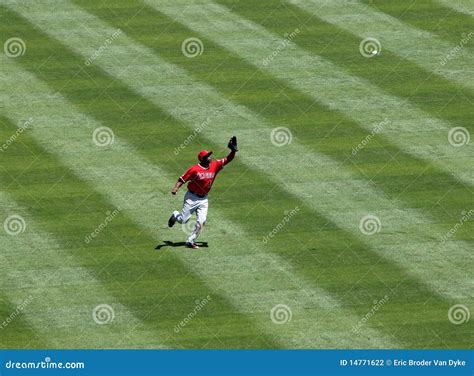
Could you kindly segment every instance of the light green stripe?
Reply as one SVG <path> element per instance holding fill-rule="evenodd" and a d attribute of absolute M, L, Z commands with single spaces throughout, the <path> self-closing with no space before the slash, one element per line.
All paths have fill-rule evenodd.
<path fill-rule="evenodd" d="M 415 28 L 369 6 L 355 1 L 298 0 L 287 0 L 287 1 L 304 9 L 327 22 L 331 23 L 342 29 L 357 35 L 362 39 L 368 37 L 374 37 L 382 43 L 382 50 L 387 49 L 402 58 L 410 60 L 425 69 L 455 82 L 461 86 L 473 89 L 474 85 L 471 68 L 474 54 L 466 48 L 455 59 L 451 59 L 443 65 L 443 60 L 455 46 L 426 31 Z M 474 30 L 465 30 L 468 33 Z"/>
<path fill-rule="evenodd" d="M 417 210 L 404 207 L 403 203 L 387 197 L 368 182 L 358 178 L 341 164 L 322 154 L 313 152 L 293 139 L 292 143 L 283 147 L 273 147 L 270 141 L 271 125 L 254 113 L 225 99 L 212 88 L 190 77 L 181 69 L 166 62 L 123 34 L 113 42 L 94 63 L 132 88 L 138 93 L 156 104 L 175 117 L 194 128 L 209 116 L 210 121 L 202 134 L 217 143 L 227 139 L 230 134 L 237 132 L 242 141 L 243 149 L 239 157 L 251 167 L 262 171 L 284 189 L 333 222 L 338 226 L 361 239 L 373 250 L 388 260 L 395 261 L 409 273 L 433 288 L 437 293 L 450 298 L 471 296 L 474 284 L 467 272 L 473 268 L 473 258 L 470 245 L 462 241 L 451 241 L 441 244 L 439 240 L 446 231 Z M 104 37 L 113 34 L 114 30 L 92 15 L 69 3 L 57 1 L 54 15 L 42 11 L 40 4 L 34 9 L 16 4 L 15 8 L 50 35 L 62 40 L 78 53 L 87 58 L 103 43 Z M 359 221 L 369 213 L 377 214 L 382 223 L 382 231 L 374 236 L 363 235 L 359 229 Z M 238 33 L 245 21 L 228 24 L 229 34 L 236 35 L 243 46 L 252 35 Z M 225 19 L 213 20 L 216 35 L 224 34 L 217 25 Z M 293 71 L 287 67 L 286 72 Z"/>
<path fill-rule="evenodd" d="M 472 17 L 474 17 L 474 1 L 472 0 L 437 0 L 437 1 L 445 6 L 453 9 L 457 11 L 458 12 L 463 13 Z"/>
<path fill-rule="evenodd" d="M 17 204 L 9 194 L 0 191 L 1 222 L 0 241 L 0 263 L 2 290 L 17 307 L 31 296 L 21 313 L 38 335 L 41 340 L 47 342 L 50 347 L 66 348 L 78 346 L 85 341 L 91 348 L 102 347 L 120 347 L 117 343 L 117 330 L 126 333 L 130 344 L 143 347 L 144 343 L 153 347 L 163 347 L 160 342 L 127 308 L 122 305 L 103 288 L 97 279 L 77 263 L 74 259 L 52 235 L 41 230 L 26 209 Z M 106 304 L 113 308 L 114 318 L 106 325 L 98 325 L 93 318 L 93 309 L 101 304 Z M 13 215 L 20 216 L 24 221 L 24 232 L 13 236 L 4 231 L 4 222 Z M 70 328 L 79 328 L 78 333 L 72 333 Z M 10 219 L 7 223 L 13 225 Z"/>
<path fill-rule="evenodd" d="M 474 177 L 469 165 L 474 153 L 472 145 L 458 148 L 453 147 L 448 141 L 448 132 L 453 126 L 447 122 L 434 118 L 413 106 L 410 102 L 385 93 L 378 87 L 364 80 L 346 73 L 336 65 L 318 56 L 313 55 L 280 37 L 267 31 L 258 25 L 240 17 L 223 6 L 215 4 L 210 0 L 187 1 L 183 0 L 146 0 L 145 2 L 174 19 L 244 58 L 244 59 L 313 98 L 333 110 L 340 111 L 356 122 L 370 134 L 376 125 L 388 119 L 380 133 L 401 150 L 441 168 L 458 179 L 474 186 Z M 358 46 L 354 46 L 354 54 L 360 55 Z M 275 53 L 273 60 L 267 60 Z M 289 34 L 295 30 L 286 30 Z M 294 38 L 299 38 L 297 33 Z"/>
<path fill-rule="evenodd" d="M 305 282 L 284 259 L 265 252 L 264 247 L 249 240 L 241 228 L 230 222 L 211 209 L 212 223 L 212 234 L 231 234 L 239 239 L 241 251 L 218 245 L 228 243 L 229 238 L 214 237 L 214 246 L 204 253 L 180 253 L 175 255 L 191 270 L 205 281 L 213 293 L 223 295 L 242 313 L 251 315 L 262 329 L 285 347 L 334 347 L 339 345 L 370 347 L 394 347 L 392 340 L 369 328 L 365 334 L 355 339 L 350 330 L 361 319 L 341 308 L 341 304 L 324 291 Z M 163 228 L 171 211 L 179 206 L 181 202 L 171 200 L 171 195 L 158 192 L 156 200 L 149 200 L 151 193 L 143 191 L 143 187 L 156 187 L 158 177 L 162 188 L 167 193 L 176 180 L 176 176 L 169 176 L 166 172 L 144 160 L 129 146 L 116 137 L 113 146 L 104 148 L 96 147 L 92 141 L 92 132 L 101 124 L 77 111 L 60 95 L 55 95 L 42 83 L 29 73 L 19 69 L 8 59 L 0 57 L 4 69 L 1 76 L 2 91 L 0 95 L 7 116 L 16 122 L 26 117 L 34 117 L 34 126 L 30 133 L 49 151 L 57 155 L 76 175 L 90 183 L 98 192 L 106 197 L 157 240 L 162 241 L 161 236 L 157 235 L 157 227 Z M 274 325 L 270 318 L 270 309 L 277 304 L 286 304 L 293 310 L 293 320 L 287 325 Z M 315 318 L 309 323 L 307 308 L 315 312 Z M 335 319 L 335 311 L 343 313 Z"/>

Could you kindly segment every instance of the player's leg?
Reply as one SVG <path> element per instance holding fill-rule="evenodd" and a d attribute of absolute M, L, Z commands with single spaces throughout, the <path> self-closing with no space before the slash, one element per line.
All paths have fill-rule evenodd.
<path fill-rule="evenodd" d="M 208 198 L 200 200 L 199 205 L 198 205 L 196 210 L 197 216 L 197 220 L 194 228 L 192 233 L 190 235 L 187 240 L 187 244 L 194 244 L 196 239 L 200 235 L 203 230 L 206 221 L 208 209 Z"/>
<path fill-rule="evenodd" d="M 168 226 L 171 227 L 177 222 L 181 224 L 187 222 L 191 216 L 191 215 L 195 210 L 196 202 L 192 198 L 189 191 L 184 195 L 183 207 L 181 212 L 174 210 L 168 222 Z"/>

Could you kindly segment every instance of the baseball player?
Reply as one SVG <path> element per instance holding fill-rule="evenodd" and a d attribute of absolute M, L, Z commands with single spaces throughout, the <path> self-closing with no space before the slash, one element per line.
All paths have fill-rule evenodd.
<path fill-rule="evenodd" d="M 199 248 L 195 241 L 201 232 L 206 221 L 208 206 L 208 194 L 217 175 L 222 169 L 226 165 L 233 160 L 237 151 L 237 139 L 234 135 L 228 143 L 228 147 L 231 151 L 225 158 L 216 160 L 211 159 L 212 151 L 202 150 L 198 155 L 199 163 L 192 166 L 179 178 L 171 192 L 175 196 L 179 189 L 184 184 L 189 181 L 184 199 L 183 207 L 181 212 L 174 211 L 168 221 L 168 226 L 171 227 L 177 222 L 181 224 L 187 223 L 193 213 L 196 212 L 197 220 L 193 231 L 187 239 L 186 243 L 186 247 L 195 249 Z"/>

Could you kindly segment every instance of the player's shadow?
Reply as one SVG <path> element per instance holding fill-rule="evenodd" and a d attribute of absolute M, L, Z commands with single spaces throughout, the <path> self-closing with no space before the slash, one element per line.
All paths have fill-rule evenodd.
<path fill-rule="evenodd" d="M 164 247 L 185 247 L 187 243 L 183 242 L 177 242 L 167 241 L 163 241 L 163 243 L 156 246 L 155 249 L 158 250 L 159 250 Z M 200 247 L 208 248 L 208 242 L 196 242 L 196 244 Z"/>

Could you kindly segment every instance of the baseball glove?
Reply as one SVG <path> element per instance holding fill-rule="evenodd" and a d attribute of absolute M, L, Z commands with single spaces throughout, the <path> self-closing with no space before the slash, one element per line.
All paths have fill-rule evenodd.
<path fill-rule="evenodd" d="M 238 150 L 237 145 L 237 140 L 236 136 L 233 136 L 230 140 L 228 144 L 228 148 L 235 152 L 239 151 Z"/>

